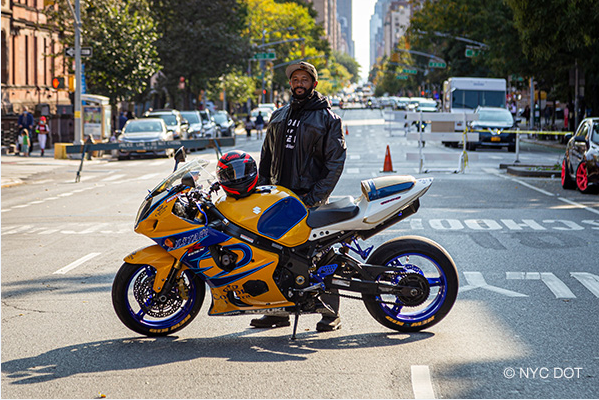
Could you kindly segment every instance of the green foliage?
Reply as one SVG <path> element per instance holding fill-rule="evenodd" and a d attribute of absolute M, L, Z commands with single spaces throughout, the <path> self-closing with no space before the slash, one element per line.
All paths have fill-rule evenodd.
<path fill-rule="evenodd" d="M 335 51 L 333 53 L 336 62 L 343 66 L 347 71 L 350 75 L 350 79 L 349 79 L 351 83 L 358 83 L 360 78 L 360 72 L 361 66 L 356 60 L 346 53 Z"/>
<path fill-rule="evenodd" d="M 239 0 L 150 0 L 158 22 L 160 36 L 156 43 L 166 79 L 165 86 L 171 97 L 172 104 L 180 108 L 190 108 L 189 99 L 192 93 L 196 94 L 206 87 L 210 80 L 244 66 L 249 55 L 247 37 L 243 35 L 247 9 L 245 3 Z M 185 93 L 181 96 L 178 87 L 180 76 L 185 78 Z"/>
<path fill-rule="evenodd" d="M 81 16 L 82 26 L 81 30 L 82 46 L 92 46 L 93 57 L 81 59 L 85 65 L 86 83 L 90 93 L 104 95 L 110 98 L 113 105 L 116 101 L 129 99 L 142 92 L 146 87 L 151 76 L 159 70 L 158 56 L 154 43 L 158 36 L 149 6 L 146 0 L 131 0 L 124 2 L 117 0 L 95 0 L 81 3 Z M 48 10 L 49 23 L 59 29 L 61 42 L 65 46 L 74 46 L 74 36 L 67 32 L 73 32 L 73 19 L 65 0 L 59 0 L 59 8 Z"/>
<path fill-rule="evenodd" d="M 233 71 L 220 77 L 222 78 L 212 79 L 209 83 L 206 92 L 207 96 L 214 99 L 219 98 L 223 90 L 226 90 L 227 101 L 231 103 L 242 103 L 253 96 L 256 83 L 254 78 L 248 77 L 246 73 L 242 71 Z"/>

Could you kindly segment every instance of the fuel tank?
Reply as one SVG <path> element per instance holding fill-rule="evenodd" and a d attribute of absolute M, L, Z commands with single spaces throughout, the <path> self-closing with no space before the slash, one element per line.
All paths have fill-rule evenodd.
<path fill-rule="evenodd" d="M 294 247 L 305 243 L 308 239 L 312 229 L 306 223 L 308 211 L 297 195 L 282 186 L 259 186 L 253 194 L 247 197 L 239 199 L 224 195 L 217 199 L 214 203 L 217 209 L 230 221 L 252 232 L 270 239 L 281 245 L 288 247 Z"/>

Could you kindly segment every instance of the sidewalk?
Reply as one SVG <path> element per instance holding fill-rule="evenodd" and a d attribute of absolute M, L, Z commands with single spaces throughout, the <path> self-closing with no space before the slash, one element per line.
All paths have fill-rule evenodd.
<path fill-rule="evenodd" d="M 47 149 L 43 158 L 40 155 L 39 150 L 28 157 L 18 156 L 14 154 L 3 154 L 0 158 L 1 188 L 5 188 L 22 184 L 36 175 L 45 172 L 65 166 L 70 166 L 78 169 L 81 162 L 80 155 L 75 155 L 76 158 L 64 159 L 54 159 L 54 149 Z M 109 159 L 100 159 L 85 160 L 84 164 L 105 162 Z"/>

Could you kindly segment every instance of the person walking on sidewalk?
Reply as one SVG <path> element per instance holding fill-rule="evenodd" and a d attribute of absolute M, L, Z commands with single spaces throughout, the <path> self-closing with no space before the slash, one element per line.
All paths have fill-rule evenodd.
<path fill-rule="evenodd" d="M 286 74 L 289 80 L 293 97 L 291 103 L 276 110 L 270 120 L 262 148 L 259 169 L 259 184 L 280 185 L 291 190 L 300 197 L 306 207 L 311 208 L 325 204 L 342 174 L 346 157 L 346 146 L 340 117 L 331 111 L 331 106 L 327 98 L 315 91 L 318 81 L 318 73 L 313 65 L 302 61 L 287 67 Z M 332 294 L 322 295 L 322 318 L 316 326 L 317 331 L 330 331 L 341 328 L 341 321 L 339 315 L 339 294 L 332 291 Z M 266 315 L 259 319 L 252 320 L 250 325 L 260 328 L 267 328 L 290 325 L 289 314 L 285 315 Z"/>
<path fill-rule="evenodd" d="M 250 115 L 248 114 L 245 119 L 244 124 L 246 132 L 246 135 L 249 139 L 251 136 L 251 130 L 252 130 L 254 125 Z"/>
<path fill-rule="evenodd" d="M 41 157 L 45 156 L 44 155 L 47 139 L 50 133 L 50 129 L 45 116 L 42 116 L 36 128 L 37 135 L 40 148 L 41 152 Z"/>
<path fill-rule="evenodd" d="M 261 111 L 259 111 L 255 121 L 255 125 L 257 133 L 257 137 L 258 139 L 262 138 L 263 131 L 265 122 Z"/>

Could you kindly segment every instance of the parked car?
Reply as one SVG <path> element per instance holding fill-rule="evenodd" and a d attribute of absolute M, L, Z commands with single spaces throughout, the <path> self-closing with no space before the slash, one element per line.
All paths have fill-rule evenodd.
<path fill-rule="evenodd" d="M 211 138 L 217 137 L 218 133 L 218 130 L 211 111 L 206 109 L 199 111 L 201 117 L 204 130 L 204 137 Z"/>
<path fill-rule="evenodd" d="M 571 189 L 576 188 L 583 193 L 588 193 L 597 189 L 599 185 L 599 118 L 586 118 L 580 124 L 573 137 L 570 138 L 566 146 L 565 155 L 562 162 L 561 181 L 564 189 Z"/>
<path fill-rule="evenodd" d="M 478 120 L 470 122 L 470 128 L 478 132 L 479 136 L 479 142 L 467 142 L 467 149 L 475 151 L 477 147 L 485 146 L 494 147 L 507 147 L 509 152 L 515 152 L 516 134 L 503 132 L 504 130 L 508 130 L 515 127 L 515 122 L 510 112 L 506 108 L 498 107 L 479 107 L 474 111 L 478 116 Z"/>
<path fill-rule="evenodd" d="M 221 136 L 225 136 L 230 137 L 234 135 L 235 129 L 235 124 L 233 120 L 229 114 L 225 111 L 217 111 L 214 115 L 214 121 L 216 124 Z"/>
<path fill-rule="evenodd" d="M 262 103 L 257 106 L 257 108 L 264 109 L 269 109 L 271 114 L 277 109 L 276 105 L 273 103 Z"/>
<path fill-rule="evenodd" d="M 201 116 L 199 111 L 181 111 L 182 117 L 186 119 L 189 123 L 188 132 L 188 138 L 192 139 L 201 138 L 205 136 L 204 128 L 202 122 Z"/>
<path fill-rule="evenodd" d="M 161 118 L 166 124 L 169 130 L 173 132 L 174 139 L 188 139 L 188 132 L 189 124 L 187 120 L 181 116 L 181 114 L 178 110 L 170 109 L 161 109 L 159 110 L 155 110 L 144 113 L 143 118 Z"/>
<path fill-rule="evenodd" d="M 173 131 L 168 128 L 163 119 L 159 118 L 142 118 L 140 119 L 132 119 L 128 120 L 117 140 L 119 143 L 148 143 L 173 140 Z M 174 153 L 174 149 L 150 150 L 134 150 L 132 151 L 119 149 L 118 159 L 122 159 L 127 158 L 133 155 L 151 154 L 159 156 L 170 156 Z"/>

